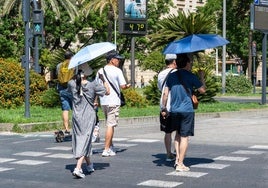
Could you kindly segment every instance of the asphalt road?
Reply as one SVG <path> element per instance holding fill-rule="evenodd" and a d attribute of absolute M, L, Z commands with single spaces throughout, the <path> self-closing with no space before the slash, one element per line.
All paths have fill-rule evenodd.
<path fill-rule="evenodd" d="M 100 143 L 94 143 L 93 150 L 92 161 L 94 162 L 96 171 L 94 173 L 86 175 L 85 179 L 77 179 L 72 176 L 72 171 L 76 162 L 72 157 L 71 141 L 56 143 L 52 133 L 37 133 L 13 135 L 8 133 L 0 133 L 0 188 L 22 188 L 37 187 L 41 188 L 70 187 L 87 187 L 96 188 L 100 187 L 104 188 L 113 187 L 119 188 L 142 187 L 215 188 L 252 188 L 263 188 L 268 187 L 268 111 L 263 111 L 248 111 L 237 113 L 222 113 L 215 116 L 204 116 L 200 115 L 196 116 L 196 127 L 195 136 L 190 138 L 190 145 L 185 162 L 191 168 L 190 172 L 179 173 L 174 171 L 173 162 L 166 162 L 163 141 L 163 135 L 159 130 L 158 124 L 120 125 L 116 130 L 114 143 L 117 150 L 117 156 L 106 158 L 101 157 L 101 153 L 103 148 L 103 136 Z M 104 128 L 101 126 L 101 135 L 104 135 Z"/>

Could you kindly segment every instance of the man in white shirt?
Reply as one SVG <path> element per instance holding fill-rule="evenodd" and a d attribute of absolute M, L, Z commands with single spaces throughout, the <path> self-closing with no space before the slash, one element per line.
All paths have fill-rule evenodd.
<path fill-rule="evenodd" d="M 176 54 L 166 54 L 165 58 L 166 68 L 158 74 L 158 88 L 161 92 L 160 107 L 161 110 L 162 108 L 161 103 L 163 95 L 163 91 L 165 87 L 166 81 L 169 74 L 170 73 L 176 71 L 177 66 L 176 61 Z M 176 158 L 172 152 L 171 151 L 171 146 L 172 140 L 171 135 L 173 131 L 171 126 L 170 119 L 168 116 L 167 119 L 164 121 L 168 121 L 167 122 L 165 127 L 161 122 L 163 120 L 160 120 L 160 130 L 164 132 L 165 132 L 164 141 L 165 146 L 166 150 L 166 161 L 174 161 Z M 169 106 L 170 95 L 168 98 L 167 107 L 167 111 L 169 111 L 170 105 Z M 174 141 L 174 144 L 176 144 L 176 141 Z M 162 117 L 161 114 L 160 117 Z"/>
<path fill-rule="evenodd" d="M 107 157 L 116 155 L 116 154 L 112 147 L 113 141 L 112 141 L 114 133 L 114 127 L 118 126 L 118 121 L 121 101 L 118 95 L 118 92 L 120 95 L 120 90 L 122 89 L 126 89 L 130 87 L 130 84 L 127 84 L 122 71 L 119 67 L 120 60 L 124 58 L 117 53 L 118 52 L 112 51 L 106 54 L 107 65 L 100 69 L 98 72 L 99 73 L 103 75 L 105 80 L 109 85 L 110 89 L 110 94 L 102 97 L 100 97 L 100 101 L 102 109 L 104 113 L 106 121 L 106 125 L 105 146 L 102 155 L 103 157 Z M 98 73 L 96 79 L 100 79 L 98 77 Z M 111 85 L 112 83 L 113 87 Z"/>

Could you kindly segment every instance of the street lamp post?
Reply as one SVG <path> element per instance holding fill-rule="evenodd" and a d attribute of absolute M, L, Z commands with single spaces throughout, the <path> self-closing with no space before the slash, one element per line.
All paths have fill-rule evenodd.
<path fill-rule="evenodd" d="M 226 45 L 223 46 L 222 59 L 222 93 L 225 94 L 226 88 Z M 226 38 L 226 0 L 223 0 L 223 38 Z"/>
<path fill-rule="evenodd" d="M 256 91 L 256 43 L 254 40 L 252 43 L 252 50 L 253 64 L 253 92 L 255 95 Z"/>

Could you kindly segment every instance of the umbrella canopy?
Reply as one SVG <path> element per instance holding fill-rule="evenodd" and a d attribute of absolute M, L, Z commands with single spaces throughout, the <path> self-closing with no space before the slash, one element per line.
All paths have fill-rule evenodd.
<path fill-rule="evenodd" d="M 110 51 L 115 50 L 116 50 L 116 45 L 112 43 L 108 42 L 102 42 L 98 43 L 95 43 L 87 46 L 78 51 L 71 59 L 69 64 L 68 69 L 70 69 L 89 61 L 94 59 Z"/>
<path fill-rule="evenodd" d="M 203 50 L 208 49 L 214 48 L 216 47 L 225 45 L 229 43 L 229 41 L 222 37 L 218 35 L 214 34 L 195 34 L 191 35 L 176 41 L 174 41 L 170 43 L 164 48 L 163 53 L 164 54 L 174 54 L 189 53 Z"/>

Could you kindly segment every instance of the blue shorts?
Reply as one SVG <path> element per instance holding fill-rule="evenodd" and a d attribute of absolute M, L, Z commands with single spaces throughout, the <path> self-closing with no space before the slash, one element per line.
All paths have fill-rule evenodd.
<path fill-rule="evenodd" d="M 190 136 L 194 136 L 194 112 L 180 112 L 176 113 L 170 113 L 171 118 L 171 122 L 172 128 L 173 130 L 177 130 L 180 136 L 185 137 Z"/>
<path fill-rule="evenodd" d="M 63 89 L 65 90 L 60 90 L 59 92 L 60 96 L 61 104 L 62 111 L 67 111 L 72 110 L 72 97 L 71 93 L 67 92 L 67 89 Z"/>

